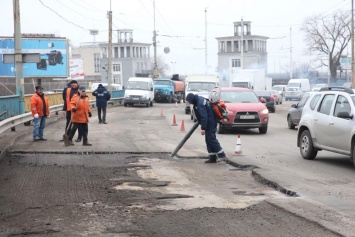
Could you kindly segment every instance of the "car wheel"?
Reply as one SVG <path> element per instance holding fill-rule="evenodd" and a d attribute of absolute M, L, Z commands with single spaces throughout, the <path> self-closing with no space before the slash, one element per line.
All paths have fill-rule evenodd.
<path fill-rule="evenodd" d="M 318 151 L 314 148 L 312 138 L 309 131 L 307 130 L 306 130 L 302 132 L 299 143 L 300 145 L 300 152 L 303 158 L 309 160 L 313 160 L 316 156 Z"/>
<path fill-rule="evenodd" d="M 146 105 L 146 107 L 149 107 L 150 103 L 149 101 Z"/>
<path fill-rule="evenodd" d="M 266 134 L 268 129 L 268 127 L 262 127 L 260 128 L 259 129 L 259 133 L 262 134 Z"/>
<path fill-rule="evenodd" d="M 171 93 L 169 96 L 168 102 L 171 103 L 172 103 L 172 99 L 173 100 Z"/>
<path fill-rule="evenodd" d="M 225 128 L 219 123 L 217 127 L 217 133 L 220 134 L 224 134 L 225 132 Z"/>
<path fill-rule="evenodd" d="M 153 101 L 151 101 L 150 104 L 151 108 L 153 105 Z"/>
<path fill-rule="evenodd" d="M 190 115 L 190 119 L 193 120 L 193 115 Z"/>
<path fill-rule="evenodd" d="M 127 107 L 128 104 L 126 103 L 124 103 L 124 107 Z"/>
<path fill-rule="evenodd" d="M 290 129 L 294 129 L 295 127 L 295 126 L 292 122 L 291 116 L 289 114 L 287 118 L 288 128 Z"/>
<path fill-rule="evenodd" d="M 355 167 L 355 145 L 353 145 L 353 150 L 351 159 Z"/>
<path fill-rule="evenodd" d="M 185 114 L 190 114 L 190 110 L 186 109 L 185 110 Z"/>

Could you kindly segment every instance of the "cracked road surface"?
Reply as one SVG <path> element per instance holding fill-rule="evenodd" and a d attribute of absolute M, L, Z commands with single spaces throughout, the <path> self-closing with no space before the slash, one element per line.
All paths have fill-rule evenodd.
<path fill-rule="evenodd" d="M 29 154 L 13 153 L 0 160 L 0 236 L 153 236 L 197 236 L 309 236 L 316 237 L 341 236 L 324 227 L 293 214 L 273 204 L 270 200 L 283 200 L 294 199 L 278 192 L 255 181 L 250 170 L 239 169 L 224 163 L 205 165 L 201 159 L 172 159 L 163 154 L 83 154 Z"/>

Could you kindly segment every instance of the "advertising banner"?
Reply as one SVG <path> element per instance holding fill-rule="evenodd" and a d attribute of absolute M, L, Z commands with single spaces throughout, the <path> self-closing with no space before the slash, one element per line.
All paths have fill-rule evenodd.
<path fill-rule="evenodd" d="M 69 62 L 69 68 L 70 74 L 69 78 L 72 79 L 79 80 L 84 79 L 84 73 L 83 60 L 81 59 L 70 59 Z"/>
<path fill-rule="evenodd" d="M 69 59 L 67 54 L 68 50 L 68 44 L 67 40 L 62 38 L 58 39 L 54 38 L 22 38 L 22 53 L 41 53 L 41 63 L 23 63 L 24 77 L 69 77 L 68 63 Z M 15 65 L 11 63 L 7 64 L 3 63 L 3 54 L 14 54 L 15 43 L 13 38 L 0 38 L 0 77 L 15 77 Z"/>

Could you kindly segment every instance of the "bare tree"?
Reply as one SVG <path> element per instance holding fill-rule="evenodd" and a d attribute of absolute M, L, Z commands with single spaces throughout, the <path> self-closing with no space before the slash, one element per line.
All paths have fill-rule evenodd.
<path fill-rule="evenodd" d="M 165 77 L 166 76 L 165 71 L 170 69 L 170 67 L 165 61 L 163 57 L 164 56 L 157 56 L 157 70 L 159 74 L 161 77 Z M 154 59 L 151 59 L 152 68 L 154 68 Z"/>
<path fill-rule="evenodd" d="M 290 70 L 292 69 L 292 74 L 294 79 L 301 78 L 308 78 L 313 74 L 313 70 L 310 64 L 306 63 L 301 63 L 303 64 L 297 64 L 299 65 L 294 64 L 290 67 L 288 64 L 281 67 L 281 70 L 285 71 L 285 73 L 290 74 Z"/>
<path fill-rule="evenodd" d="M 336 81 L 338 67 L 340 64 L 339 62 L 341 57 L 344 50 L 347 46 L 351 38 L 351 29 L 350 25 L 351 21 L 351 16 L 350 11 L 343 11 L 339 10 L 330 15 L 317 15 L 312 17 L 306 18 L 301 29 L 303 31 L 306 33 L 305 41 L 307 45 L 307 51 L 310 53 L 317 53 L 319 57 L 320 64 L 324 66 L 328 66 L 330 70 L 332 80 Z M 327 60 L 321 59 L 326 55 Z"/>

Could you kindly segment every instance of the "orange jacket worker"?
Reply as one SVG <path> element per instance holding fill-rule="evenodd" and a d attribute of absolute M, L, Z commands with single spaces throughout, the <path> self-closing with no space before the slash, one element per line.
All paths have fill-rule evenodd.
<path fill-rule="evenodd" d="M 34 118 L 33 135 L 33 141 L 37 141 L 41 140 L 43 141 L 47 140 L 43 137 L 43 131 L 45 127 L 45 122 L 46 118 L 50 115 L 49 107 L 49 103 L 47 98 L 44 94 L 43 91 L 43 87 L 39 85 L 40 86 L 36 86 L 36 91 L 30 100 L 31 111 Z"/>
<path fill-rule="evenodd" d="M 72 139 L 77 129 L 82 129 L 83 134 L 83 145 L 86 146 L 90 146 L 92 145 L 88 143 L 88 127 L 89 117 L 91 117 L 92 116 L 90 107 L 89 102 L 89 98 L 86 94 L 86 89 L 84 86 L 80 86 L 79 91 L 78 89 L 78 94 L 74 95 L 71 100 L 70 103 L 71 112 L 73 113 L 72 117 L 72 121 L 73 125 L 70 131 L 69 138 L 69 142 L 73 145 Z"/>

